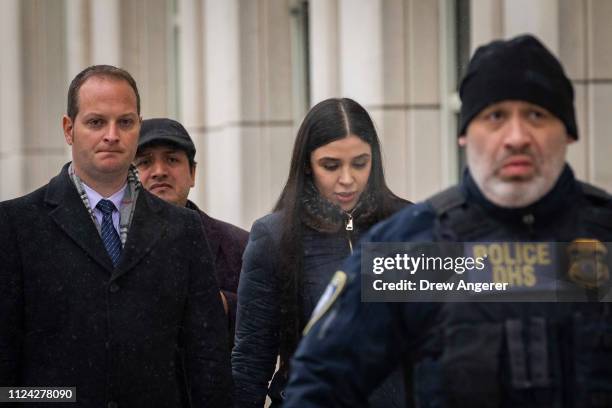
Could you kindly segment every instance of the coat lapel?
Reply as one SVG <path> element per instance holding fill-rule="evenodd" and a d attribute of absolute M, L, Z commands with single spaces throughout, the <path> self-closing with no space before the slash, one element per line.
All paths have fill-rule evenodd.
<path fill-rule="evenodd" d="M 114 280 L 128 272 L 132 268 L 151 250 L 166 233 L 168 226 L 168 221 L 162 216 L 163 212 L 163 202 L 152 198 L 151 194 L 141 188 L 136 203 L 136 208 L 128 231 L 127 240 L 123 249 L 121 258 L 111 277 L 111 281 Z"/>
<path fill-rule="evenodd" d="M 197 212 L 200 217 L 205 235 L 209 248 L 211 252 L 213 263 L 216 263 L 216 258 L 220 247 L 222 246 L 221 241 L 220 231 L 217 229 L 213 219 L 204 212 L 199 209 L 195 203 L 188 201 L 186 207 Z"/>
<path fill-rule="evenodd" d="M 219 236 L 219 232 L 209 216 L 206 214 L 200 211 L 200 214 L 207 241 L 213 258 L 213 263 L 216 263 L 216 260 L 219 249 L 221 246 L 221 237 Z"/>
<path fill-rule="evenodd" d="M 45 198 L 45 202 L 52 207 L 49 214 L 59 227 L 79 246 L 93 259 L 111 273 L 113 269 L 112 263 L 105 249 L 99 234 L 86 208 L 68 174 L 68 164 L 65 165 L 60 174 L 52 179 L 49 183 Z"/>

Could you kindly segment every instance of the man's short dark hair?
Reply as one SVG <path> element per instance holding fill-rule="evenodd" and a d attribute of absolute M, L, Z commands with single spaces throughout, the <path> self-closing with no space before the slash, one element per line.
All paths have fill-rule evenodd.
<path fill-rule="evenodd" d="M 86 80 L 93 77 L 103 77 L 126 81 L 134 91 L 137 102 L 137 112 L 140 116 L 140 98 L 136 82 L 128 71 L 109 65 L 94 65 L 85 69 L 75 76 L 70 85 L 68 90 L 67 107 L 67 116 L 74 122 L 79 110 L 78 94 L 81 87 Z"/>

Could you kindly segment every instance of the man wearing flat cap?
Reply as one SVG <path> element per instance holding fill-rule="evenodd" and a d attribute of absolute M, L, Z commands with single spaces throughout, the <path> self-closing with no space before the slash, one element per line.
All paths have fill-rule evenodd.
<path fill-rule="evenodd" d="M 166 118 L 144 119 L 141 128 L 135 162 L 139 172 L 139 177 L 145 189 L 170 203 L 196 211 L 200 217 L 205 234 L 213 256 L 216 274 L 221 290 L 221 295 L 227 317 L 231 343 L 233 339 L 236 312 L 238 280 L 242 264 L 242 257 L 248 238 L 248 232 L 231 224 L 212 218 L 196 206 L 188 197 L 189 191 L 195 184 L 196 163 L 195 158 L 196 148 L 186 129 L 179 122 Z"/>
<path fill-rule="evenodd" d="M 348 259 L 329 285 L 329 297 L 323 297 L 291 364 L 291 372 L 284 407 L 363 407 L 370 392 L 401 363 L 405 368 L 410 407 L 521 407 L 612 406 L 612 349 L 608 341 L 612 333 L 612 316 L 608 304 L 597 302 L 569 303 L 559 301 L 584 294 L 591 301 L 602 285 L 609 284 L 608 266 L 599 262 L 607 256 L 605 243 L 612 240 L 612 197 L 600 189 L 576 180 L 566 160 L 567 147 L 579 137 L 574 111 L 574 90 L 559 61 L 534 36 L 524 35 L 505 41 L 495 41 L 477 49 L 459 88 L 462 102 L 458 143 L 466 149 L 467 166 L 461 183 L 395 215 L 372 229 L 360 249 Z M 447 297 L 407 290 L 402 302 L 362 302 L 372 268 L 362 267 L 368 248 L 384 242 L 437 245 L 436 252 L 445 244 L 461 249 L 461 255 L 479 254 L 484 267 L 476 274 L 450 267 L 447 282 L 458 286 L 470 279 L 492 279 L 491 291 L 444 292 Z M 415 276 L 429 279 L 428 271 L 418 270 Z"/>

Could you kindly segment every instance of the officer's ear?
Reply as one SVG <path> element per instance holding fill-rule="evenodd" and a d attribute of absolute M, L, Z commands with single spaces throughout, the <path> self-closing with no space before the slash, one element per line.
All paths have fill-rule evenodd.
<path fill-rule="evenodd" d="M 461 147 L 465 147 L 467 144 L 467 137 L 465 135 L 461 135 L 458 139 L 458 145 Z"/>

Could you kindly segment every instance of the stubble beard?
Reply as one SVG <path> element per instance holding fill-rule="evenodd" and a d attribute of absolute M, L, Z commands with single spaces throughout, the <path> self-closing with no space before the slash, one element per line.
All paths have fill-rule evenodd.
<path fill-rule="evenodd" d="M 563 156 L 560 158 L 551 158 L 551 162 L 547 164 L 548 168 L 536 164 L 533 175 L 524 178 L 516 177 L 509 177 L 505 178 L 500 176 L 497 171 L 487 176 L 484 169 L 480 169 L 478 165 L 470 169 L 473 178 L 479 188 L 488 200 L 498 206 L 506 208 L 521 208 L 526 207 L 538 201 L 553 189 L 563 169 L 565 161 Z"/>

